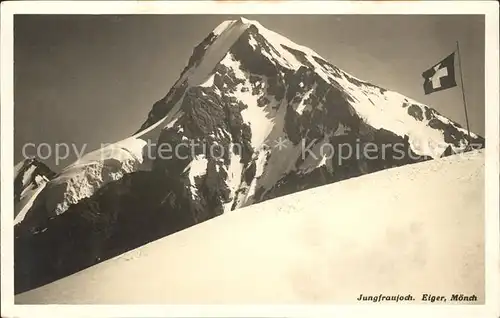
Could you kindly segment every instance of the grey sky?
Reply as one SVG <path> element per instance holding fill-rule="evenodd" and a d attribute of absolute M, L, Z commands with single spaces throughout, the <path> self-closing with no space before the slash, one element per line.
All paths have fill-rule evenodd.
<path fill-rule="evenodd" d="M 47 144 L 67 143 L 81 147 L 86 144 L 86 151 L 94 150 L 101 144 L 120 140 L 134 133 L 145 119 L 154 102 L 166 95 L 186 64 L 194 47 L 223 20 L 238 18 L 238 15 L 228 15 L 64 16 L 15 16 L 14 72 L 15 97 L 14 118 L 14 162 L 22 159 L 21 149 L 26 143 Z M 335 65 L 359 78 L 398 92 L 427 104 L 465 127 L 465 118 L 460 87 L 425 96 L 423 90 L 421 73 L 452 52 L 458 39 L 460 46 L 471 130 L 484 136 L 484 16 L 446 16 L 316 15 L 245 15 L 250 19 L 258 20 L 265 26 L 302 45 L 310 47 Z M 54 170 L 59 170 L 77 158 L 73 155 L 56 167 L 53 157 L 46 161 Z"/>

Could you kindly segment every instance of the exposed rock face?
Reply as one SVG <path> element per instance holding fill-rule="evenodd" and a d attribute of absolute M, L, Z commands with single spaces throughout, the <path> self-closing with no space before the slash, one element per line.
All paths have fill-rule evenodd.
<path fill-rule="evenodd" d="M 196 48 L 186 67 L 168 94 L 154 105 L 146 120 L 135 135 L 107 148 L 89 154 L 65 170 L 42 191 L 25 221 L 16 226 L 15 258 L 16 292 L 39 286 L 153 240 L 238 208 L 298 191 L 381 170 L 465 151 L 467 131 L 430 108 L 399 94 L 357 79 L 334 66 L 309 49 L 298 45 L 252 21 L 241 19 L 222 23 Z M 484 146 L 484 139 L 472 133 L 472 142 L 479 148 Z"/>

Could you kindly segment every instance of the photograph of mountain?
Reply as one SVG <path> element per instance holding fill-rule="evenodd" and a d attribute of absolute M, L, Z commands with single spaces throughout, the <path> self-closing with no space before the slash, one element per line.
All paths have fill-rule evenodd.
<path fill-rule="evenodd" d="M 251 277 L 279 277 L 280 269 L 272 275 L 261 270 L 265 244 L 273 248 L 280 257 L 276 264 L 300 262 L 286 250 L 294 241 L 290 223 L 311 224 L 307 219 L 271 221 L 280 210 L 291 216 L 310 207 L 309 216 L 323 225 L 311 225 L 307 237 L 312 251 L 344 231 L 371 232 L 366 227 L 383 219 L 409 221 L 391 240 L 402 242 L 427 235 L 436 226 L 416 218 L 457 219 L 441 231 L 448 245 L 458 233 L 474 242 L 462 264 L 453 263 L 460 281 L 462 267 L 477 265 L 456 293 L 468 293 L 484 300 L 484 237 L 485 104 L 484 99 L 484 16 L 478 15 L 344 15 L 16 15 L 14 19 L 14 281 L 17 303 L 143 302 L 126 292 L 114 294 L 109 280 L 124 283 L 124 290 L 153 288 L 151 302 L 241 302 L 245 294 L 253 301 L 330 301 L 335 292 L 317 292 L 326 282 L 294 273 L 290 290 L 265 292 L 266 287 L 241 287 L 239 292 L 212 292 L 210 286 L 222 280 L 221 291 L 240 280 L 223 269 L 250 267 L 237 273 Z M 407 247 L 413 263 L 433 267 L 433 259 Z M 137 281 L 131 279 L 140 271 L 129 258 L 153 262 Z M 324 252 L 325 257 L 344 269 L 357 266 Z M 232 260 L 230 243 L 249 261 Z M 353 289 L 349 296 L 352 301 L 371 291 Z M 174 285 L 167 293 L 160 293 L 156 281 Z M 419 248 L 430 251 L 433 243 L 429 240 Z M 324 228 L 332 229 L 332 234 L 320 236 Z M 420 294 L 412 294 L 411 300 L 422 301 Z M 184 277 L 184 282 L 175 284 L 175 276 Z M 396 242 L 392 251 L 406 248 Z M 312 264 L 307 271 L 321 271 Z M 344 247 L 355 251 L 356 243 Z M 365 225 L 352 225 L 365 218 Z M 379 266 L 374 256 L 371 266 Z"/>

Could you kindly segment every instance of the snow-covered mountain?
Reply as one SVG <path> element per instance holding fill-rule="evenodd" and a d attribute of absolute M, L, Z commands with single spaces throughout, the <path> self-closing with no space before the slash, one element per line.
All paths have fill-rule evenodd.
<path fill-rule="evenodd" d="M 467 140 L 466 130 L 429 107 L 402 95 L 358 79 L 341 70 L 310 49 L 299 45 L 253 21 L 242 19 L 220 23 L 194 50 L 188 64 L 166 96 L 154 104 L 145 122 L 133 136 L 86 155 L 54 177 L 34 199 L 33 205 L 16 229 L 16 289 L 23 290 L 42 284 L 158 238 L 238 208 L 302 190 L 385 169 L 465 151 Z M 472 144 L 484 146 L 484 139 L 471 132 Z M 363 151 L 367 146 L 371 148 L 370 155 Z"/>

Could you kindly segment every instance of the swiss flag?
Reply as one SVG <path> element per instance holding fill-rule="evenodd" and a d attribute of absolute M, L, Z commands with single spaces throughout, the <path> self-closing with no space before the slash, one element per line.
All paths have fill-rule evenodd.
<path fill-rule="evenodd" d="M 454 62 L 455 52 L 454 52 L 438 63 L 429 69 L 422 73 L 425 81 L 423 85 L 424 91 L 426 95 L 432 93 L 439 91 L 457 86 L 455 78 L 455 69 Z"/>

